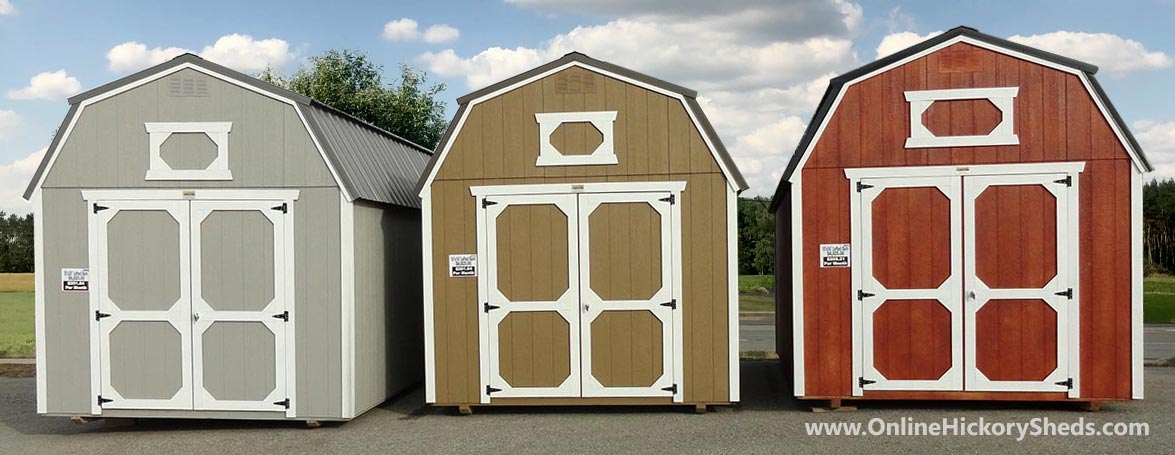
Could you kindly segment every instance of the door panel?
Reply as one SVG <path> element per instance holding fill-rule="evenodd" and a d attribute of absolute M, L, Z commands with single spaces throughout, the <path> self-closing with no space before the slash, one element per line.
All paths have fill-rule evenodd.
<path fill-rule="evenodd" d="M 664 348 L 673 345 L 674 309 L 677 303 L 672 284 L 672 205 L 669 193 L 620 193 L 616 194 L 584 194 L 579 196 L 582 313 L 580 328 L 583 341 L 583 396 L 674 396 L 673 379 L 673 355 Z"/>
<path fill-rule="evenodd" d="M 191 360 L 189 346 L 191 341 L 188 229 L 188 205 L 182 201 L 95 201 L 93 205 L 98 258 L 95 271 L 98 297 L 97 329 L 99 333 L 99 353 L 102 399 L 110 401 L 100 404 L 105 409 L 192 409 Z"/>
<path fill-rule="evenodd" d="M 284 293 L 286 276 L 285 213 L 272 207 L 281 205 L 280 201 L 193 201 L 191 206 L 192 218 L 191 242 L 193 270 L 192 283 L 193 356 L 195 364 L 195 407 L 199 409 L 275 411 L 286 409 L 282 401 L 287 397 L 285 387 L 285 332 L 289 317 Z"/>
<path fill-rule="evenodd" d="M 486 298 L 481 309 L 487 336 L 483 341 L 488 349 L 488 377 L 482 377 L 487 387 L 481 399 L 487 403 L 490 396 L 498 397 L 571 397 L 580 395 L 580 339 L 578 334 L 579 258 L 576 201 L 575 195 L 516 195 L 486 197 L 478 209 L 484 226 L 479 243 L 479 256 L 485 276 L 482 282 L 488 288 L 480 291 Z"/>
<path fill-rule="evenodd" d="M 886 179 L 861 179 L 858 193 L 858 219 L 854 277 L 860 291 L 857 295 L 861 335 L 857 337 L 861 354 L 860 377 L 854 381 L 854 395 L 860 395 L 865 390 L 962 390 L 961 240 L 959 233 L 961 206 L 958 177 L 919 177 Z"/>
<path fill-rule="evenodd" d="M 1070 208 L 1071 180 L 1062 174 L 979 176 L 965 177 L 965 215 L 974 220 L 965 229 L 967 275 L 966 279 L 967 391 L 1071 391 L 1066 381 L 1072 376 L 1068 363 L 1068 345 L 1078 340 L 1068 340 L 1070 309 L 1076 304 L 1074 278 L 1069 269 L 1071 228 L 1076 228 L 1076 213 Z"/>

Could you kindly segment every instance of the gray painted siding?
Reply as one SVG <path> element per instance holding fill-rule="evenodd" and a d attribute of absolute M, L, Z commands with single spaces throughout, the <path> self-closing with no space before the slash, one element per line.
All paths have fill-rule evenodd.
<path fill-rule="evenodd" d="M 172 97 L 168 88 L 169 76 L 86 107 L 82 112 L 45 180 L 43 188 L 237 188 L 296 187 L 338 187 L 294 107 L 253 92 L 190 70 L 183 70 L 176 75 L 208 79 L 209 97 Z M 229 121 L 233 123 L 229 139 L 229 166 L 233 176 L 232 181 L 144 181 L 148 167 L 148 137 L 144 124 L 148 122 L 170 122 L 174 121 Z"/>
<path fill-rule="evenodd" d="M 354 225 L 355 235 L 355 351 L 355 412 L 360 413 L 420 382 L 423 376 L 423 319 L 422 310 L 420 214 L 418 210 L 359 202 L 355 207 Z"/>
<path fill-rule="evenodd" d="M 59 280 L 61 268 L 88 268 L 87 207 L 77 190 L 44 189 L 41 193 L 43 207 L 42 220 L 44 231 L 44 275 L 35 278 L 44 281 L 45 297 L 45 362 L 47 393 L 47 412 L 53 413 L 85 415 L 90 413 L 91 403 L 98 392 L 91 391 L 90 382 L 89 331 L 92 327 L 88 292 L 62 292 Z"/>

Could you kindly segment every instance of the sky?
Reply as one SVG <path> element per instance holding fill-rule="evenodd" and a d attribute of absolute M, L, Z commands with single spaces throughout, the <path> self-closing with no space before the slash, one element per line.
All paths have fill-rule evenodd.
<path fill-rule="evenodd" d="M 1175 177 L 1175 35 L 1168 30 L 1175 13 L 1175 0 L 1047 1 L 723 0 L 670 0 L 262 1 L 203 0 L 199 2 L 0 0 L 0 210 L 24 214 L 32 209 L 20 196 L 68 108 L 68 97 L 189 51 L 251 75 L 269 66 L 289 75 L 313 56 L 334 48 L 364 51 L 393 76 L 399 63 L 412 65 L 448 87 L 442 96 L 451 117 L 460 95 L 576 51 L 697 90 L 700 102 L 750 184 L 749 195 L 770 195 L 830 78 L 961 24 L 1100 66 L 1099 79 L 1157 169 L 1152 177 Z"/>

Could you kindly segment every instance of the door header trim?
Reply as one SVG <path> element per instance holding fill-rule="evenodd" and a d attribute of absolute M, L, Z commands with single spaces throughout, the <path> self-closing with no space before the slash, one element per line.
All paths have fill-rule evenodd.
<path fill-rule="evenodd" d="M 983 175 L 1032 174 L 1047 174 L 1051 173 L 1072 174 L 1083 172 L 1087 163 L 1083 161 L 1069 162 L 975 165 L 929 166 L 893 167 L 853 168 L 844 170 L 845 177 L 852 180 L 866 178 L 944 176 Z"/>
<path fill-rule="evenodd" d="M 301 190 L 292 189 L 130 189 L 118 190 L 85 190 L 81 191 L 83 199 L 87 201 L 136 200 L 277 200 L 294 201 L 298 199 Z"/>
<path fill-rule="evenodd" d="M 661 191 L 679 193 L 685 190 L 686 182 L 682 181 L 668 181 L 664 182 L 610 182 L 588 183 L 547 184 L 495 185 L 470 187 L 470 192 L 474 197 L 497 195 L 552 194 L 607 193 L 644 192 L 654 192 Z"/>

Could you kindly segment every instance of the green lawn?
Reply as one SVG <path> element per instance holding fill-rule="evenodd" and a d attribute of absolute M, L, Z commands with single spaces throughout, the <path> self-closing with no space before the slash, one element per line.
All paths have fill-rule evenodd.
<path fill-rule="evenodd" d="M 1158 275 L 1144 278 L 1144 323 L 1175 323 L 1175 276 Z"/>
<path fill-rule="evenodd" d="M 0 292 L 0 357 L 33 357 L 34 351 L 34 292 Z"/>
<path fill-rule="evenodd" d="M 752 292 L 760 288 L 764 288 L 770 292 L 773 288 L 774 278 L 772 275 L 740 275 L 738 279 L 738 288 L 739 292 Z"/>

